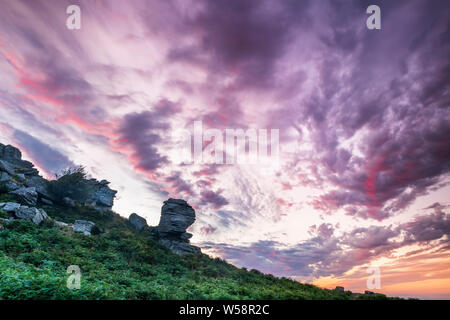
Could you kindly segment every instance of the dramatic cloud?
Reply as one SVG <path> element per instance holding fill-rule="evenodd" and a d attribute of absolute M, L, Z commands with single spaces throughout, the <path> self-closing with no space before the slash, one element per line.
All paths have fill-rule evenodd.
<path fill-rule="evenodd" d="M 158 153 L 157 145 L 162 143 L 162 139 L 159 133 L 164 130 L 168 130 L 169 126 L 166 120 L 177 111 L 177 106 L 169 101 L 161 101 L 156 105 L 152 111 L 145 111 L 138 113 L 133 113 L 125 115 L 121 124 L 118 134 L 119 138 L 115 141 L 119 147 L 127 148 L 131 149 L 130 159 L 137 169 L 145 171 L 153 171 L 157 169 L 168 162 L 167 158 Z"/>
<path fill-rule="evenodd" d="M 395 228 L 379 226 L 372 226 L 368 228 L 358 228 L 344 234 L 339 237 L 333 236 L 333 227 L 325 223 L 319 227 L 317 236 L 288 248 L 277 242 L 271 241 L 259 241 L 247 246 L 233 246 L 222 243 L 218 244 L 209 242 L 203 243 L 203 247 L 213 253 L 217 254 L 238 265 L 261 269 L 268 273 L 285 274 L 290 276 L 307 278 L 312 275 L 316 277 L 323 276 L 341 276 L 354 267 L 367 264 L 373 259 L 383 256 L 388 256 L 397 249 L 409 245 L 419 245 L 423 246 L 434 240 L 441 240 L 435 244 L 445 250 L 450 241 L 450 214 L 440 211 L 430 215 L 420 215 L 413 220 Z M 429 248 L 425 247 L 414 253 L 419 254 Z"/>
<path fill-rule="evenodd" d="M 13 138 L 17 144 L 17 146 L 26 151 L 28 155 L 32 160 L 34 164 L 38 166 L 51 176 L 55 174 L 59 173 L 63 170 L 76 165 L 71 161 L 64 155 L 47 144 L 44 143 L 38 139 L 20 130 L 16 130 L 13 135 Z"/>
<path fill-rule="evenodd" d="M 112 187 L 120 190 L 114 208 L 124 216 L 137 212 L 158 223 L 161 202 L 167 197 L 185 198 L 197 211 L 197 222 L 192 226 L 193 242 L 200 243 L 206 251 L 222 256 L 237 264 L 303 280 L 317 280 L 338 277 L 350 282 L 363 277 L 362 267 L 374 261 L 392 260 L 390 274 L 402 278 L 397 263 L 417 259 L 417 273 L 431 268 L 425 259 L 438 259 L 443 267 L 448 265 L 448 195 L 450 191 L 450 63 L 448 57 L 450 50 L 449 4 L 444 1 L 404 0 L 381 2 L 382 30 L 368 30 L 366 9 L 372 1 L 293 1 L 248 0 L 216 1 L 198 0 L 79 1 L 82 17 L 81 30 L 68 30 L 66 25 L 68 1 L 17 1 L 2 4 L 0 15 L 0 141 L 15 144 L 43 171 L 51 173 L 74 163 L 84 165 L 93 176 L 110 179 Z M 180 162 L 182 147 L 170 138 L 179 128 L 191 133 L 194 121 L 202 121 L 203 130 L 250 129 L 279 129 L 280 159 L 270 159 L 268 165 L 217 164 Z M 203 141 L 202 150 L 214 143 L 212 139 Z M 435 282 L 444 274 L 433 270 Z M 392 292 L 400 290 L 391 278 Z M 439 294 L 450 294 L 450 289 L 443 288 Z"/>

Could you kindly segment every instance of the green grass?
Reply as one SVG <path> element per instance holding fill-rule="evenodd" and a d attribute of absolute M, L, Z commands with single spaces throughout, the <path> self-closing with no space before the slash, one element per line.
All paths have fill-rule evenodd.
<path fill-rule="evenodd" d="M 178 256 L 151 238 L 148 232 L 137 233 L 133 231 L 127 220 L 111 212 L 101 214 L 91 207 L 67 208 L 57 206 L 44 208 L 52 219 L 71 223 L 76 219 L 87 219 L 95 222 L 104 233 L 93 237 L 71 232 L 69 228 L 55 228 L 50 221 L 38 227 L 30 222 L 17 220 L 10 224 L 3 224 L 5 230 L 0 233 L 0 299 L 354 299 L 350 293 L 321 289 L 312 285 L 303 284 L 284 278 L 278 278 L 252 270 L 240 269 L 218 258 L 214 259 L 205 255 L 189 256 Z M 65 286 L 69 275 L 66 271 L 69 265 L 77 265 L 82 269 L 81 290 L 70 290 Z M 363 296 L 360 298 L 384 299 L 385 296 Z"/>

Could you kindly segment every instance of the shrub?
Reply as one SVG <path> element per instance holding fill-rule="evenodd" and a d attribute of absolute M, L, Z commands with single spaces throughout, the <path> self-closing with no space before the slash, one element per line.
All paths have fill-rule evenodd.
<path fill-rule="evenodd" d="M 64 204 L 63 198 L 68 197 L 78 202 L 83 203 L 87 200 L 92 190 L 90 185 L 86 179 L 87 175 L 83 166 L 78 167 L 70 168 L 63 170 L 60 174 L 56 174 L 56 180 L 50 181 L 48 184 L 48 190 L 54 198 L 56 202 L 60 204 Z"/>
<path fill-rule="evenodd" d="M 4 182 L 0 182 L 0 194 L 3 193 L 7 193 L 9 190 Z"/>

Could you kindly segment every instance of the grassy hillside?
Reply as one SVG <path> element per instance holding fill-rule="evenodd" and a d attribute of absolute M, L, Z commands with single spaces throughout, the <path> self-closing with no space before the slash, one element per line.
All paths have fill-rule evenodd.
<path fill-rule="evenodd" d="M 9 224 L 0 220 L 0 224 L 4 229 L 0 233 L 0 299 L 356 299 L 385 299 L 383 295 L 354 297 L 351 293 L 320 289 L 312 285 L 303 284 L 284 278 L 278 278 L 252 270 L 240 269 L 220 259 L 212 259 L 206 255 L 190 256 L 178 256 L 151 238 L 147 231 L 137 232 L 132 229 L 127 220 L 112 212 L 101 213 L 89 207 L 67 208 L 58 206 L 44 207 L 51 218 L 39 226 L 25 220 L 16 220 Z M 72 232 L 69 228 L 54 227 L 52 219 L 70 223 L 79 218 L 90 220 L 96 223 L 102 233 L 90 236 Z M 66 286 L 68 275 L 66 270 L 69 265 L 79 265 L 82 271 L 81 290 L 69 290 Z M 8 200 L 7 195 L 1 195 L 0 201 Z M 0 216 L 6 214 L 0 211 Z"/>

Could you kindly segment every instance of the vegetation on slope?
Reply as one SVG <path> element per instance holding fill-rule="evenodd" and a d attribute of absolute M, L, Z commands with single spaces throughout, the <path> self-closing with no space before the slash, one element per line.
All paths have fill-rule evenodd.
<path fill-rule="evenodd" d="M 68 228 L 56 228 L 51 219 L 38 226 L 25 220 L 16 220 L 8 224 L 0 220 L 4 229 L 0 234 L 0 299 L 354 299 L 351 293 L 321 289 L 314 286 L 263 274 L 255 270 L 249 271 L 235 267 L 218 258 L 214 259 L 204 255 L 178 256 L 154 240 L 145 231 L 138 233 L 133 230 L 127 220 L 112 212 L 102 213 L 88 207 L 67 208 L 62 206 L 45 206 L 44 208 L 53 219 L 70 223 L 77 219 L 87 219 L 95 222 L 101 231 L 98 235 L 88 236 L 78 233 L 74 233 Z M 68 278 L 67 267 L 71 265 L 79 265 L 82 271 L 81 286 L 80 290 L 69 290 L 65 284 Z M 360 296 L 360 298 L 383 299 L 382 295 L 375 296 Z M 0 195 L 0 201 L 9 200 L 7 195 Z"/>

